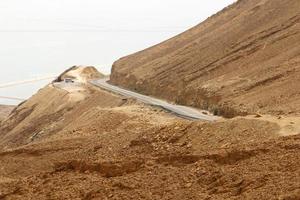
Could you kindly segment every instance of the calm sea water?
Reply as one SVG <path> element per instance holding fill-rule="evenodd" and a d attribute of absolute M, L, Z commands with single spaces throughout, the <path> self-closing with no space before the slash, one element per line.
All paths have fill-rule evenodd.
<path fill-rule="evenodd" d="M 216 2 L 207 0 L 203 1 L 193 0 L 188 1 L 176 0 L 167 0 L 163 1 L 157 0 L 147 1 L 133 0 L 129 2 L 116 0 L 103 1 L 95 0 L 86 1 L 82 0 L 32 0 L 28 1 L 9 0 L 0 2 L 0 84 L 60 73 L 70 66 L 77 65 L 92 65 L 97 67 L 101 72 L 109 74 L 112 63 L 121 57 L 151 46 L 178 34 L 197 24 L 236 0 L 220 0 Z M 21 98 L 28 98 L 48 82 L 43 81 L 33 84 L 29 84 L 11 88 L 0 89 L 0 96 L 9 96 Z M 15 104 L 19 102 L 9 101 L 0 98 L 0 104 Z"/>
<path fill-rule="evenodd" d="M 122 32 L 32 32 L 0 32 L 0 84 L 17 81 L 30 79 L 41 76 L 56 75 L 60 73 L 70 66 L 77 65 L 91 65 L 95 66 L 102 72 L 106 74 L 110 73 L 111 66 L 114 61 L 121 57 L 145 48 L 150 46 L 177 34 L 177 32 L 127 32 Z M 50 81 L 43 81 L 32 84 L 28 84 L 2 89 L 0 87 L 0 96 L 5 96 L 23 98 L 28 98 L 36 92 L 40 88 L 47 84 Z M 20 102 L 0 98 L 0 104 L 16 104 Z"/>

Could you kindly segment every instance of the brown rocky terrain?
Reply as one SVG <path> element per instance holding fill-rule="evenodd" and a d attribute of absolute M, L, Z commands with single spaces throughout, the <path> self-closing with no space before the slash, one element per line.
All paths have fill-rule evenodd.
<path fill-rule="evenodd" d="M 256 113 L 276 115 L 300 115 L 300 47 L 298 42 L 300 38 L 300 5 L 299 0 L 240 0 L 193 28 L 160 44 L 121 59 L 114 63 L 111 78 L 111 82 L 117 85 L 179 103 L 213 111 L 217 114 L 229 117 Z"/>
<path fill-rule="evenodd" d="M 296 0 L 239 0 L 239 1 L 190 30 L 158 45 L 121 59 L 114 64 L 111 80 L 115 84 L 175 102 L 206 109 L 229 118 L 224 118 L 211 122 L 181 119 L 157 107 L 150 106 L 100 89 L 90 84 L 87 80 L 105 77 L 93 67 L 74 66 L 62 73 L 57 80 L 42 89 L 35 95 L 12 110 L 8 117 L 8 110 L 0 122 L 0 200 L 31 199 L 84 199 L 111 199 L 120 200 L 143 199 L 156 200 L 227 199 L 300 200 L 300 194 L 300 75 L 299 71 L 300 49 L 297 43 L 299 39 L 300 2 Z M 60 82 L 66 78 L 76 79 L 75 83 Z"/>
<path fill-rule="evenodd" d="M 231 119 L 223 119 L 213 122 L 190 121 L 178 118 L 158 108 L 149 106 L 99 89 L 91 85 L 82 83 L 80 90 L 63 89 L 58 83 L 48 85 L 27 101 L 17 107 L 10 116 L 0 124 L 0 199 L 10 200 L 21 199 L 127 199 L 178 199 L 182 200 L 199 199 L 300 199 L 300 137 L 295 132 L 288 134 L 286 126 L 295 128 L 297 122 L 292 118 L 283 116 L 276 121 L 269 117 L 250 116 Z"/>
<path fill-rule="evenodd" d="M 0 122 L 6 118 L 7 116 L 8 118 L 8 116 L 14 108 L 15 106 L 0 105 Z"/>

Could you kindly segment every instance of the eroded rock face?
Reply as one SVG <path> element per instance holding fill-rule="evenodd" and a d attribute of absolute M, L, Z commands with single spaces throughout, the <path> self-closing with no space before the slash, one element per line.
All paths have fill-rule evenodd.
<path fill-rule="evenodd" d="M 140 92 L 153 95 L 183 104 L 195 106 L 213 111 L 218 114 L 230 117 L 258 111 L 262 113 L 273 114 L 300 114 L 300 97 L 299 93 L 300 77 L 300 47 L 297 42 L 300 38 L 299 29 L 300 16 L 299 15 L 300 5 L 298 0 L 240 0 L 197 26 L 175 37 L 160 44 L 137 53 L 123 58 L 114 63 L 111 78 L 111 82 Z"/>

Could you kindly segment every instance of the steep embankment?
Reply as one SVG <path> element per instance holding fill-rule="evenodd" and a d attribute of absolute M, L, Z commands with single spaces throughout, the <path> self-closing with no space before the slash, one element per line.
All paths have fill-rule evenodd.
<path fill-rule="evenodd" d="M 14 110 L 10 117 L 0 125 L 0 199 L 10 200 L 23 199 L 129 199 L 172 199 L 177 200 L 204 199 L 296 199 L 300 197 L 299 185 L 300 161 L 299 145 L 300 135 L 281 137 L 279 125 L 259 118 L 238 118 L 213 122 L 191 122 L 177 118 L 157 108 L 148 106 L 104 91 L 87 84 L 60 83 L 56 82 L 47 86 Z"/>
<path fill-rule="evenodd" d="M 230 117 L 250 113 L 298 115 L 300 114 L 300 95 L 299 91 L 300 79 L 300 48 L 299 44 L 300 36 L 300 5 L 299 0 L 239 0 L 238 2 L 218 13 L 197 26 L 173 38 L 153 47 L 126 57 L 114 63 L 111 78 L 112 83 L 125 87 L 180 103 L 211 110 L 218 114 Z"/>
<path fill-rule="evenodd" d="M 92 122 L 98 118 L 81 118 L 81 114 L 86 113 L 85 117 L 92 116 L 96 113 L 101 112 L 105 113 L 106 112 L 104 108 L 108 107 L 109 108 L 125 104 L 126 100 L 123 101 L 121 98 L 101 92 L 97 92 L 86 83 L 87 80 L 96 77 L 103 77 L 94 67 L 73 67 L 61 75 L 61 77 L 71 77 L 77 82 L 75 83 L 54 82 L 41 89 L 38 93 L 34 95 L 28 100 L 24 102 L 14 109 L 8 118 L 0 122 L 0 148 L 5 150 L 18 147 L 23 145 L 30 144 L 36 141 L 50 139 L 53 135 L 57 136 L 59 132 L 63 130 L 65 131 L 86 121 Z M 81 119 L 81 123 L 76 121 L 76 118 Z M 89 114 L 85 112 L 90 110 Z"/>
<path fill-rule="evenodd" d="M 7 116 L 8 118 L 8 116 L 15 107 L 15 106 L 0 105 L 0 122 L 6 118 Z"/>

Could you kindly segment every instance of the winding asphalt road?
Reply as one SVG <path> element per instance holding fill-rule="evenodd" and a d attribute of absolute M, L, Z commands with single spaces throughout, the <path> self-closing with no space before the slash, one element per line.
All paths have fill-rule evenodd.
<path fill-rule="evenodd" d="M 144 95 L 124 89 L 110 84 L 106 81 L 110 80 L 107 78 L 103 78 L 105 79 L 94 80 L 90 81 L 90 83 L 96 86 L 101 88 L 112 92 L 129 98 L 134 98 L 146 104 L 152 105 L 153 106 L 157 106 L 162 108 L 182 118 L 188 119 L 191 120 L 197 120 L 214 121 L 218 119 L 219 119 L 219 117 L 209 114 L 204 114 L 205 111 L 198 110 L 190 107 L 179 105 L 175 105 L 162 100 Z"/>

